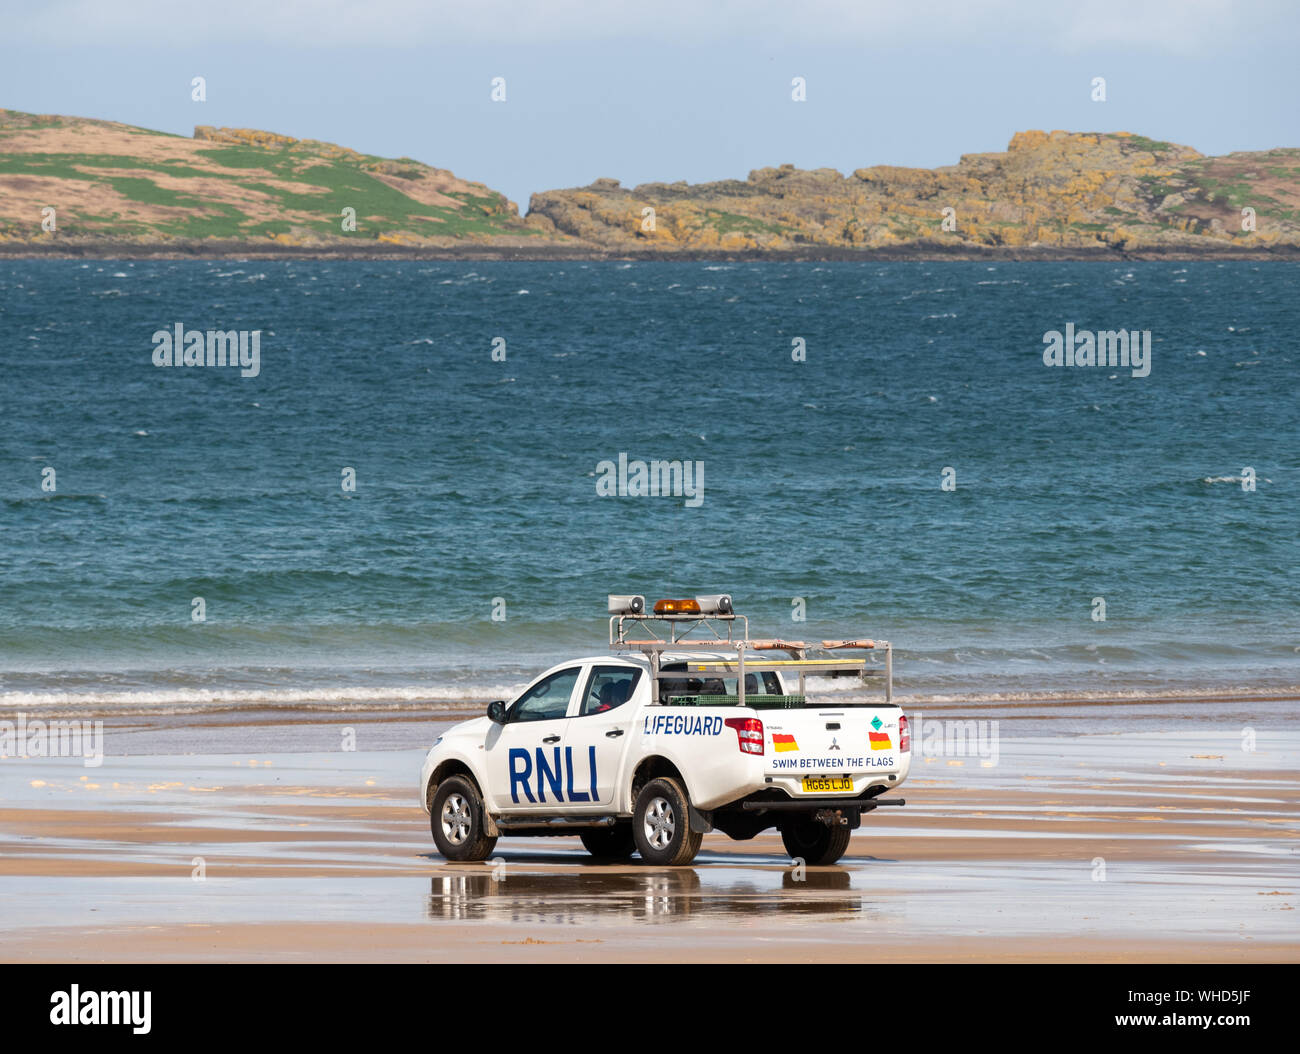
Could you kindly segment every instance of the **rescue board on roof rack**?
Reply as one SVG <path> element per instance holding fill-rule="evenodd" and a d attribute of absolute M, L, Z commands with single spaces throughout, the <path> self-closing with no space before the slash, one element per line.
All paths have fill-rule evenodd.
<path fill-rule="evenodd" d="M 421 769 L 421 798 L 438 851 L 451 860 L 485 860 L 501 836 L 576 835 L 594 856 L 670 866 L 690 863 L 709 831 L 743 841 L 775 827 L 790 855 L 813 865 L 840 859 L 865 813 L 905 802 L 883 796 L 907 779 L 911 758 L 908 720 L 893 700 L 891 643 L 857 636 L 811 643 L 749 636 L 749 618 L 735 612 L 729 593 L 662 599 L 649 607 L 643 594 L 621 594 L 608 596 L 609 653 L 570 660 L 545 671 L 511 701 L 493 701 L 484 716 L 453 726 L 436 739 Z M 808 677 L 853 678 L 847 691 L 840 683 L 810 698 Z"/>

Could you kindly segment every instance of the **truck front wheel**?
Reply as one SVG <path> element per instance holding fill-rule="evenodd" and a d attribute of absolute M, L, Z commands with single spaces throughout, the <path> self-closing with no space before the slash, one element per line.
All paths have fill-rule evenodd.
<path fill-rule="evenodd" d="M 650 781 L 639 791 L 634 808 L 632 829 L 637 850 L 645 863 L 660 866 L 684 866 L 692 861 L 700 849 L 704 833 L 691 831 L 689 823 L 689 802 L 685 791 L 676 780 L 668 777 L 660 777 Z"/>
<path fill-rule="evenodd" d="M 847 825 L 839 824 L 829 826 L 811 818 L 802 816 L 786 822 L 781 831 L 783 844 L 791 858 L 802 858 L 807 864 L 818 866 L 834 864 L 844 855 L 849 843 L 851 830 Z"/>
<path fill-rule="evenodd" d="M 497 839 L 484 834 L 483 805 L 477 789 L 470 780 L 462 776 L 451 776 L 439 784 L 431 803 L 431 832 L 439 853 L 449 861 L 464 862 L 485 860 L 495 848 Z"/>

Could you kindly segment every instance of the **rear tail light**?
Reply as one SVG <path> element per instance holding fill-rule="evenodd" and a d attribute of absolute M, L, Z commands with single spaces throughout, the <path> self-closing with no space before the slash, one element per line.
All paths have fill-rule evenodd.
<path fill-rule="evenodd" d="M 744 753 L 759 755 L 764 755 L 764 732 L 761 720 L 751 717 L 746 718 L 725 718 L 725 725 L 736 730 L 738 737 L 739 750 Z"/>
<path fill-rule="evenodd" d="M 904 715 L 900 715 L 899 722 L 899 748 L 900 752 L 910 752 L 910 731 L 907 717 Z"/>

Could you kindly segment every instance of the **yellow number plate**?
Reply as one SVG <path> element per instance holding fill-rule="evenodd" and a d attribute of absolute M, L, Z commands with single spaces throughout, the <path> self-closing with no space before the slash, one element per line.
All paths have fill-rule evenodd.
<path fill-rule="evenodd" d="M 804 792 L 852 792 L 854 788 L 853 780 L 849 777 L 828 777 L 804 776 L 802 782 Z"/>

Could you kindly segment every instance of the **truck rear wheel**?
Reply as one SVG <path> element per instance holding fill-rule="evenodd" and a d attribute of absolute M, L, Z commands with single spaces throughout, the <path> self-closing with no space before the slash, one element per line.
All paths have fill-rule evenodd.
<path fill-rule="evenodd" d="M 636 848 L 631 825 L 625 823 L 609 827 L 588 829 L 581 832 L 580 836 L 582 843 L 591 855 L 599 859 L 620 860 L 630 857 Z"/>
<path fill-rule="evenodd" d="M 852 830 L 846 825 L 840 824 L 829 826 L 809 817 L 800 817 L 786 822 L 781 831 L 783 844 L 791 858 L 802 858 L 807 864 L 817 866 L 835 864 L 847 850 Z"/>
<path fill-rule="evenodd" d="M 684 866 L 694 859 L 702 843 L 703 833 L 690 831 L 689 821 L 689 801 L 685 791 L 675 779 L 660 776 L 646 784 L 638 794 L 634 808 L 632 830 L 637 850 L 645 863 L 660 866 Z"/>
<path fill-rule="evenodd" d="M 432 801 L 430 811 L 432 836 L 439 852 L 447 860 L 459 862 L 481 861 L 489 856 L 495 847 L 497 838 L 485 836 L 482 800 L 474 784 L 464 776 L 452 776 L 439 784 Z"/>

